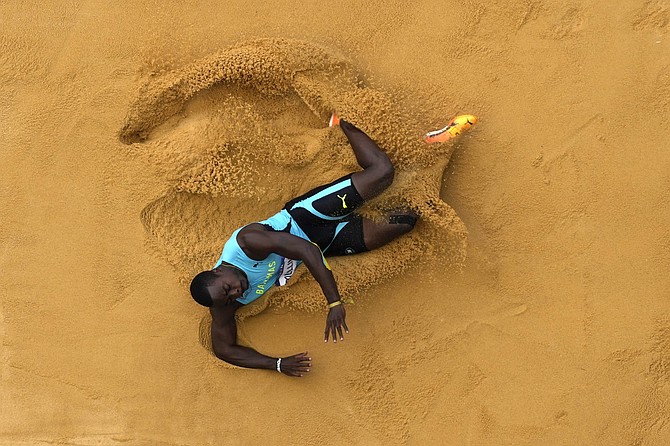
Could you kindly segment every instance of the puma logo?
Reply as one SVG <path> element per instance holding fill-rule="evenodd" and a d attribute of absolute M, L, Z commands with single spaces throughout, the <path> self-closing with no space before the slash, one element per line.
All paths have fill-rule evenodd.
<path fill-rule="evenodd" d="M 342 203 L 343 209 L 347 209 L 347 205 L 346 204 L 345 199 L 347 195 L 347 194 L 342 195 L 344 196 L 340 196 L 338 195 L 336 196 L 342 200 Z"/>

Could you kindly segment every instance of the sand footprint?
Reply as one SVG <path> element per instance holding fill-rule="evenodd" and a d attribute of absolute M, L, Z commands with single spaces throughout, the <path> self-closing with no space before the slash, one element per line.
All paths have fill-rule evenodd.
<path fill-rule="evenodd" d="M 670 9 L 666 3 L 658 1 L 647 1 L 638 11 L 632 22 L 633 29 L 637 30 L 656 29 L 665 32 L 670 28 Z"/>
<path fill-rule="evenodd" d="M 585 19 L 582 11 L 578 8 L 569 8 L 563 15 L 557 24 L 554 25 L 550 30 L 547 37 L 557 40 L 562 40 L 578 36 L 580 31 L 585 27 Z"/>

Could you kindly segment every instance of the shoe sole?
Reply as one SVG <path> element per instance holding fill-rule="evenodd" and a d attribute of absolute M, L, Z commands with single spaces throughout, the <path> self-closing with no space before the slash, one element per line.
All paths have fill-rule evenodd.
<path fill-rule="evenodd" d="M 427 133 L 424 137 L 424 141 L 428 143 L 439 143 L 448 141 L 470 129 L 473 125 L 477 123 L 478 119 L 475 115 L 459 115 L 452 119 L 447 126 L 441 129 Z"/>

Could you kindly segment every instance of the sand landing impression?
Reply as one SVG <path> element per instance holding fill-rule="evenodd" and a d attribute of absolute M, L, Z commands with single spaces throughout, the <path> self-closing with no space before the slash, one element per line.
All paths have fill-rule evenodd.
<path fill-rule="evenodd" d="M 350 259 L 332 260 L 341 295 L 353 301 L 365 291 L 421 262 L 430 263 L 439 257 L 456 271 L 465 259 L 466 229 L 452 208 L 439 198 L 441 179 L 454 145 L 429 145 L 421 141 L 420 116 L 409 116 L 389 93 L 369 87 L 348 61 L 318 46 L 295 40 L 263 39 L 239 44 L 146 84 L 130 110 L 118 137 L 125 143 L 140 142 L 135 149 L 146 153 L 146 161 L 159 167 L 168 187 L 164 196 L 148 204 L 141 216 L 148 234 L 187 280 L 201 270 L 211 268 L 225 241 L 237 227 L 275 214 L 289 199 L 359 168 L 348 144 L 339 130 L 325 126 L 332 110 L 364 129 L 389 155 L 399 171 L 392 188 L 362 210 L 374 218 L 395 207 L 410 206 L 423 217 L 417 231 L 386 248 Z M 275 292 L 272 300 L 298 309 L 321 310 L 324 302 L 318 285 L 308 274 Z M 268 302 L 265 298 L 240 313 L 258 312 Z"/>
<path fill-rule="evenodd" d="M 15 0 L 0 4 L 0 446 L 177 446 L 230 445 L 667 446 L 670 442 L 670 7 L 669 0 L 572 0 L 272 1 L 181 2 L 68 0 L 41 2 Z M 412 206 L 423 217 L 415 232 L 381 251 L 331 262 L 341 291 L 356 302 L 346 307 L 349 335 L 336 345 L 323 343 L 326 310 L 318 288 L 308 272 L 245 312 L 238 328 L 241 342 L 275 358 L 308 351 L 314 366 L 304 378 L 293 379 L 276 372 L 228 368 L 207 351 L 209 314 L 191 300 L 186 286 L 195 270 L 212 267 L 232 229 L 272 215 L 291 197 L 357 168 L 342 132 L 326 127 L 332 109 L 361 127 L 385 148 L 398 168 L 395 186 L 363 209 L 366 215 L 379 219 L 389 206 Z M 423 137 L 462 114 L 475 114 L 480 122 L 452 143 L 425 144 Z"/>

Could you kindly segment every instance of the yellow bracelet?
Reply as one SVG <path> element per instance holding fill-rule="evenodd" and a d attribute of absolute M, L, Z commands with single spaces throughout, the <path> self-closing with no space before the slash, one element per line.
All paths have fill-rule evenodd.
<path fill-rule="evenodd" d="M 327 305 L 328 308 L 330 309 L 335 307 L 339 305 L 341 305 L 344 303 L 340 300 L 336 301 Z"/>

